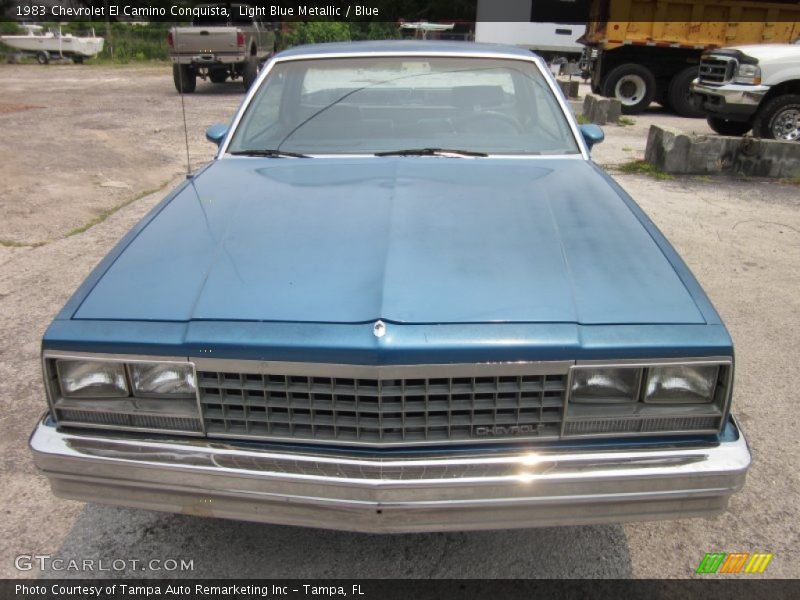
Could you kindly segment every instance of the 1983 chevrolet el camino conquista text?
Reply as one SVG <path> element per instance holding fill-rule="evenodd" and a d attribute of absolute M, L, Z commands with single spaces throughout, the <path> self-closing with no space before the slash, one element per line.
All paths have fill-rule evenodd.
<path fill-rule="evenodd" d="M 730 409 L 734 366 L 731 338 L 702 289 L 670 244 L 629 196 L 590 159 L 590 147 L 604 136 L 595 125 L 578 125 L 542 61 L 523 49 L 455 43 L 367 42 L 298 47 L 270 59 L 230 124 L 209 127 L 206 137 L 220 145 L 215 159 L 181 185 L 137 225 L 97 267 L 52 323 L 43 338 L 42 359 L 49 409 L 32 434 L 30 448 L 56 494 L 65 498 L 216 517 L 375 532 L 497 528 L 701 516 L 720 513 L 744 482 L 751 454 Z"/>

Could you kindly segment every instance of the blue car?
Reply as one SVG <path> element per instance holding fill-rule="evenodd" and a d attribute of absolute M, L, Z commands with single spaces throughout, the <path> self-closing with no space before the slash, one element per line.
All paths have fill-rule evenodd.
<path fill-rule="evenodd" d="M 730 334 L 687 266 L 636 203 L 590 159 L 590 149 L 604 137 L 595 125 L 578 125 L 542 60 L 525 50 L 491 45 L 397 41 L 305 46 L 272 57 L 229 125 L 211 126 L 206 136 L 219 146 L 216 158 L 177 188 L 128 233 L 78 289 L 44 334 L 41 357 L 49 407 L 29 441 L 37 464 L 60 497 L 187 514 L 368 532 L 462 530 L 663 519 L 719 514 L 744 483 L 751 457 L 743 433 L 731 414 L 734 356 Z"/>

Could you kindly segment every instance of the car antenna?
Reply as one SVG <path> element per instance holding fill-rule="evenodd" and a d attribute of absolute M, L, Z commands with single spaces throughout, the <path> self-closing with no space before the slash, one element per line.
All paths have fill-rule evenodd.
<path fill-rule="evenodd" d="M 186 117 L 184 98 L 183 73 L 180 63 L 178 65 L 178 73 L 180 89 L 179 92 L 180 97 L 184 131 L 187 166 L 186 179 L 192 179 L 190 158 L 188 136 L 188 131 Z"/>

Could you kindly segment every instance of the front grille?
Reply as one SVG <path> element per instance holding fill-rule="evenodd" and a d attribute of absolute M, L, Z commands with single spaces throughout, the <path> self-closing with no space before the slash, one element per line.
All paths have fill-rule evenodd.
<path fill-rule="evenodd" d="M 451 443 L 460 441 L 556 438 L 560 435 L 567 373 L 451 377 L 349 378 L 334 376 L 305 376 L 276 373 L 253 373 L 210 371 L 198 371 L 198 385 L 205 429 L 208 436 L 267 439 L 343 442 L 383 445 L 415 443 Z"/>
<path fill-rule="evenodd" d="M 155 415 L 130 414 L 115 412 L 91 411 L 56 408 L 56 418 L 63 424 L 74 424 L 78 426 L 84 424 L 143 429 L 157 429 L 174 431 L 197 432 L 201 431 L 200 421 L 195 418 L 189 418 Z"/>
<path fill-rule="evenodd" d="M 703 57 L 700 63 L 698 79 L 700 83 L 712 85 L 722 85 L 732 81 L 739 63 L 734 58 L 720 57 Z"/>

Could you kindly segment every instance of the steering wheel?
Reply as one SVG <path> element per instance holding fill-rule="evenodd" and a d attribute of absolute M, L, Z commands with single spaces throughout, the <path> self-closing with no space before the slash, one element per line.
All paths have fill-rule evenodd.
<path fill-rule="evenodd" d="M 471 131 L 471 126 L 478 123 L 482 124 L 484 128 L 488 126 L 483 123 L 489 123 L 494 122 L 500 126 L 499 131 L 493 130 L 498 133 L 522 133 L 522 129 L 519 123 L 513 118 L 505 114 L 493 111 L 484 111 L 461 117 L 457 121 L 457 129 L 463 132 L 477 132 L 474 130 Z"/>

